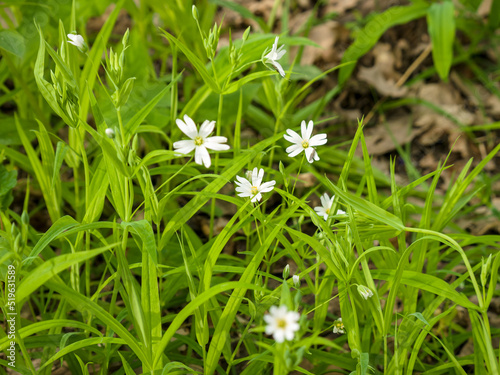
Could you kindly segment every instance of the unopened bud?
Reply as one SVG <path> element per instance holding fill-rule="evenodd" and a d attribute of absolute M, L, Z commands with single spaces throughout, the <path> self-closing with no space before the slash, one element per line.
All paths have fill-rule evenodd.
<path fill-rule="evenodd" d="M 290 272 L 290 268 L 288 264 L 287 264 L 283 271 L 283 278 L 284 280 L 288 279 Z"/>
<path fill-rule="evenodd" d="M 300 277 L 299 275 L 295 275 L 291 278 L 293 279 L 293 283 L 295 287 L 295 288 L 299 289 L 300 287 Z"/>
<path fill-rule="evenodd" d="M 195 20 L 198 21 L 199 17 L 199 13 L 196 6 L 194 4 L 192 7 L 192 15 Z"/>
<path fill-rule="evenodd" d="M 242 39 L 244 42 L 248 39 L 251 28 L 250 25 L 245 31 L 243 34 Z"/>
<path fill-rule="evenodd" d="M 113 139 L 115 138 L 115 131 L 111 128 L 107 128 L 105 131 L 106 134 L 108 138 Z"/>
<path fill-rule="evenodd" d="M 125 49 L 128 45 L 129 39 L 129 30 L 128 27 L 122 39 L 122 44 Z"/>
<path fill-rule="evenodd" d="M 366 300 L 371 297 L 373 296 L 373 292 L 367 287 L 363 285 L 358 285 L 358 291 L 361 296 Z"/>
<path fill-rule="evenodd" d="M 70 40 L 67 42 L 75 46 L 83 53 L 87 52 L 88 51 L 88 47 L 84 40 L 82 36 L 78 34 L 67 34 L 67 36 Z"/>

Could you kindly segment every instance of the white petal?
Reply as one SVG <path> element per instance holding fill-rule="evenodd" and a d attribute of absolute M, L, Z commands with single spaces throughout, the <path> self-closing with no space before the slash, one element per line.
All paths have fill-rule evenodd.
<path fill-rule="evenodd" d="M 284 78 L 285 76 L 285 72 L 282 67 L 278 62 L 274 60 L 270 60 L 269 62 L 276 68 L 280 75 Z"/>
<path fill-rule="evenodd" d="M 275 41 L 273 44 L 272 48 L 274 52 L 275 51 L 276 53 L 277 49 L 277 48 L 279 40 L 279 36 L 276 36 Z"/>
<path fill-rule="evenodd" d="M 305 149 L 306 160 L 307 159 L 309 163 L 312 163 L 313 161 L 313 157 L 314 149 L 311 147 L 309 147 Z"/>
<path fill-rule="evenodd" d="M 218 151 L 229 150 L 230 148 L 230 146 L 229 145 L 213 142 L 206 142 L 205 141 L 204 146 L 209 149 Z"/>
<path fill-rule="evenodd" d="M 314 126 L 313 121 L 309 121 L 307 127 L 307 134 L 306 132 L 307 137 L 304 137 L 309 140 L 310 139 L 312 135 L 313 129 Z"/>
<path fill-rule="evenodd" d="M 277 182 L 273 180 L 273 181 L 266 182 L 261 185 L 259 189 L 259 192 L 265 193 L 273 190 L 276 183 Z"/>
<path fill-rule="evenodd" d="M 246 179 L 242 177 L 238 176 L 236 176 L 237 182 L 234 183 L 241 185 L 242 186 L 247 186 L 250 190 L 252 186 L 250 182 Z"/>
<path fill-rule="evenodd" d="M 175 151 L 182 154 L 187 154 L 194 150 L 195 146 L 194 141 L 190 140 L 184 140 L 182 141 L 178 141 L 173 144 L 174 150 Z"/>
<path fill-rule="evenodd" d="M 273 337 L 277 343 L 281 343 L 284 342 L 285 338 L 285 335 L 284 330 L 280 329 L 279 329 L 274 332 Z"/>
<path fill-rule="evenodd" d="M 264 169 L 260 168 L 258 172 L 257 179 L 253 178 L 252 181 L 253 186 L 259 187 L 261 184 L 264 174 Z"/>
<path fill-rule="evenodd" d="M 286 152 L 288 153 L 292 153 L 296 152 L 296 154 L 297 154 L 304 149 L 302 145 L 301 145 L 294 144 L 286 148 Z"/>
<path fill-rule="evenodd" d="M 199 164 L 200 165 L 204 164 L 206 168 L 210 167 L 211 163 L 210 156 L 207 149 L 202 145 L 203 146 L 197 146 L 195 152 L 195 163 Z"/>
<path fill-rule="evenodd" d="M 299 136 L 300 135 L 291 129 L 287 129 L 286 133 L 284 136 L 285 139 L 290 142 L 293 143 L 301 144 L 303 141 L 303 139 Z"/>
<path fill-rule="evenodd" d="M 276 52 L 276 55 L 275 60 L 278 60 L 282 58 L 286 52 L 287 51 L 282 49 L 286 46 L 282 45 Z"/>
<path fill-rule="evenodd" d="M 200 137 L 205 138 L 209 136 L 213 131 L 215 126 L 215 121 L 211 121 L 205 120 L 201 126 L 200 128 L 199 135 Z"/>
<path fill-rule="evenodd" d="M 301 123 L 301 131 L 302 139 L 304 140 L 308 140 L 309 137 L 307 137 L 307 131 L 306 122 L 303 120 Z"/>
<path fill-rule="evenodd" d="M 260 201 L 262 197 L 261 193 L 257 193 L 251 200 L 252 203 L 255 203 L 256 201 Z"/>
<path fill-rule="evenodd" d="M 255 185 L 255 181 L 257 180 L 259 171 L 257 167 L 255 167 L 252 171 L 251 183 L 254 187 Z"/>
<path fill-rule="evenodd" d="M 291 152 L 290 152 L 288 156 L 290 157 L 294 157 L 301 153 L 304 148 L 300 146 L 301 147 L 297 147 Z M 288 148 L 287 147 L 287 151 L 288 153 L 288 149 L 292 147 L 292 146 Z"/>
<path fill-rule="evenodd" d="M 333 198 L 333 196 L 331 201 L 327 193 L 324 193 L 320 198 L 322 205 L 325 209 L 329 209 L 330 208 L 332 203 Z"/>
<path fill-rule="evenodd" d="M 252 193 L 246 192 L 240 192 L 238 195 L 238 196 L 243 198 L 248 197 L 252 197 L 253 195 Z"/>
<path fill-rule="evenodd" d="M 309 143 L 309 145 L 313 147 L 323 145 L 327 143 L 327 135 L 325 134 L 318 134 L 310 138 Z"/>
<path fill-rule="evenodd" d="M 180 130 L 191 139 L 194 139 L 198 134 L 196 127 L 193 122 L 194 128 L 194 130 L 191 126 L 180 119 L 176 119 L 176 123 Z M 185 120 L 187 118 L 192 121 L 187 115 L 184 116 Z"/>

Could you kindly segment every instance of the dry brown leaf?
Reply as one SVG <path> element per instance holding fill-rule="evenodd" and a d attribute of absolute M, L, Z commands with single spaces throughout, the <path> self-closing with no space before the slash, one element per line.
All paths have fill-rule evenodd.
<path fill-rule="evenodd" d="M 326 23 L 313 27 L 310 32 L 309 39 L 318 44 L 321 48 L 310 46 L 305 46 L 301 64 L 304 65 L 311 65 L 319 58 L 325 61 L 330 61 L 335 60 L 335 52 L 333 48 L 340 35 L 340 31 L 339 24 L 334 21 L 327 21 Z"/>
<path fill-rule="evenodd" d="M 486 101 L 486 109 L 490 116 L 500 116 L 500 99 L 495 95 L 490 95 L 488 99 Z"/>
<path fill-rule="evenodd" d="M 403 145 L 411 141 L 425 130 L 425 128 L 413 128 L 411 118 L 409 115 L 399 115 L 387 120 L 386 124 L 380 124 L 372 128 L 365 129 L 365 135 L 367 148 L 370 155 L 380 155 L 385 154 L 396 149 L 394 139 L 398 145 Z M 388 134 L 392 134 L 392 137 Z"/>
<path fill-rule="evenodd" d="M 339 15 L 341 15 L 345 13 L 345 11 L 353 8 L 357 6 L 359 0 L 329 0 L 325 7 L 325 12 L 326 14 L 331 13 L 336 13 Z"/>
<path fill-rule="evenodd" d="M 404 87 L 398 87 L 396 84 L 401 75 L 394 70 L 396 60 L 392 48 L 389 44 L 380 43 L 372 50 L 375 57 L 375 62 L 373 67 L 359 67 L 358 78 L 374 87 L 379 93 L 385 96 L 398 97 L 406 96 L 408 90 Z"/>

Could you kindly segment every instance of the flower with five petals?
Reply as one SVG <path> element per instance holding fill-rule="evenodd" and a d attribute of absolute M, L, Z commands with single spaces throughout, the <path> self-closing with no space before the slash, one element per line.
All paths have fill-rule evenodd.
<path fill-rule="evenodd" d="M 327 193 L 324 193 L 320 198 L 320 199 L 322 206 L 315 207 L 314 209 L 319 216 L 323 216 L 325 221 L 327 220 L 330 215 L 330 211 L 333 203 L 334 197 L 330 198 Z M 338 209 L 336 213 L 336 215 L 341 215 L 345 214 L 345 211 Z"/>
<path fill-rule="evenodd" d="M 184 114 L 184 121 L 177 119 L 176 123 L 180 130 L 191 139 L 178 141 L 173 144 L 174 150 L 182 154 L 187 154 L 194 150 L 195 150 L 195 163 L 202 165 L 202 164 L 207 168 L 209 168 L 211 164 L 211 159 L 207 149 L 215 150 L 217 151 L 228 150 L 230 146 L 222 143 L 228 142 L 226 137 L 219 136 L 207 137 L 214 131 L 215 121 L 211 121 L 205 120 L 198 131 L 197 127 L 193 120 L 188 116 Z"/>
<path fill-rule="evenodd" d="M 237 186 L 235 190 L 239 193 L 238 196 L 243 197 L 251 197 L 251 202 L 253 203 L 261 200 L 263 193 L 272 191 L 276 183 L 277 182 L 273 180 L 268 182 L 262 183 L 262 181 L 264 174 L 264 169 L 259 169 L 256 167 L 252 170 L 251 182 L 245 178 L 238 176 L 236 176 L 237 181 L 235 183 Z"/>
<path fill-rule="evenodd" d="M 273 335 L 274 340 L 278 343 L 282 343 L 286 340 L 290 341 L 293 340 L 295 333 L 300 327 L 298 323 L 300 316 L 298 312 L 288 310 L 286 306 L 275 307 L 277 306 L 271 306 L 270 313 L 264 316 L 264 320 L 267 324 L 265 330 L 266 334 Z"/>
<path fill-rule="evenodd" d="M 314 125 L 312 120 L 306 125 L 306 121 L 301 121 L 301 136 L 291 129 L 287 129 L 287 134 L 283 135 L 285 139 L 294 144 L 286 149 L 289 157 L 294 157 L 303 151 L 304 151 L 308 162 L 311 163 L 315 160 L 319 160 L 319 157 L 314 147 L 326 144 L 327 140 L 327 135 L 323 133 L 312 136 L 313 129 Z"/>

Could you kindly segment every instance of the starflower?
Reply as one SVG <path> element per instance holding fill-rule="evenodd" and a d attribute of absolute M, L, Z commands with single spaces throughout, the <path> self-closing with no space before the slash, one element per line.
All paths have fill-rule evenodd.
<path fill-rule="evenodd" d="M 238 196 L 243 197 L 251 197 L 251 202 L 253 203 L 257 201 L 260 201 L 262 197 L 262 193 L 264 193 L 272 191 L 276 182 L 273 180 L 268 182 L 262 183 L 262 181 L 264 174 L 264 170 L 255 167 L 252 172 L 251 178 L 252 182 L 246 179 L 239 176 L 236 176 L 237 181 L 235 183 L 237 186 L 235 190 L 239 192 Z"/>
<path fill-rule="evenodd" d="M 292 341 L 296 331 L 298 331 L 300 327 L 298 323 L 300 316 L 296 311 L 288 311 L 287 306 L 279 306 L 281 307 L 272 306 L 270 309 L 270 314 L 264 315 L 264 320 L 267 324 L 265 330 L 266 334 L 273 335 L 274 340 L 278 343 L 282 343 L 285 340 Z"/>
<path fill-rule="evenodd" d="M 327 140 L 327 134 L 318 134 L 311 137 L 314 125 L 310 120 L 307 126 L 305 121 L 301 121 L 301 136 L 291 129 L 287 129 L 287 133 L 283 137 L 288 141 L 294 144 L 286 149 L 289 157 L 294 157 L 304 151 L 308 162 L 311 163 L 315 160 L 319 160 L 319 157 L 314 147 L 326 144 Z"/>
<path fill-rule="evenodd" d="M 70 40 L 67 42 L 75 46 L 83 53 L 85 53 L 88 49 L 88 47 L 85 42 L 82 36 L 78 34 L 67 34 L 67 36 Z"/>
<path fill-rule="evenodd" d="M 184 114 L 184 121 L 177 119 L 176 123 L 180 130 L 191 139 L 178 141 L 173 144 L 174 150 L 182 154 L 187 154 L 194 150 L 195 150 L 195 162 L 200 165 L 204 165 L 208 169 L 211 164 L 211 159 L 207 149 L 219 151 L 230 149 L 229 145 L 222 144 L 228 141 L 226 137 L 219 136 L 207 137 L 214 131 L 215 121 L 211 121 L 205 120 L 198 131 L 197 127 L 193 120 L 188 116 Z"/>
<path fill-rule="evenodd" d="M 276 61 L 280 59 L 281 59 L 286 52 L 286 50 L 283 50 L 284 46 L 283 44 L 279 49 L 277 48 L 278 44 L 279 37 L 276 37 L 273 45 L 271 50 L 268 54 L 264 56 L 265 61 L 263 62 L 268 63 L 269 63 L 273 65 L 282 77 L 285 77 L 285 73 L 281 65 Z"/>
<path fill-rule="evenodd" d="M 334 321 L 333 326 L 333 333 L 340 334 L 344 334 L 345 332 L 344 325 L 342 321 L 342 318 L 338 318 L 338 319 Z"/>
<path fill-rule="evenodd" d="M 363 285 L 358 285 L 358 288 L 357 288 L 360 295 L 366 300 L 369 298 L 373 296 L 373 292 L 367 287 Z"/>
<path fill-rule="evenodd" d="M 325 221 L 327 220 L 330 214 L 330 211 L 333 203 L 334 197 L 330 198 L 329 197 L 327 193 L 324 193 L 320 198 L 322 206 L 315 207 L 314 209 L 319 216 L 323 216 Z M 336 213 L 336 215 L 340 215 L 345 214 L 345 211 L 338 209 Z"/>

